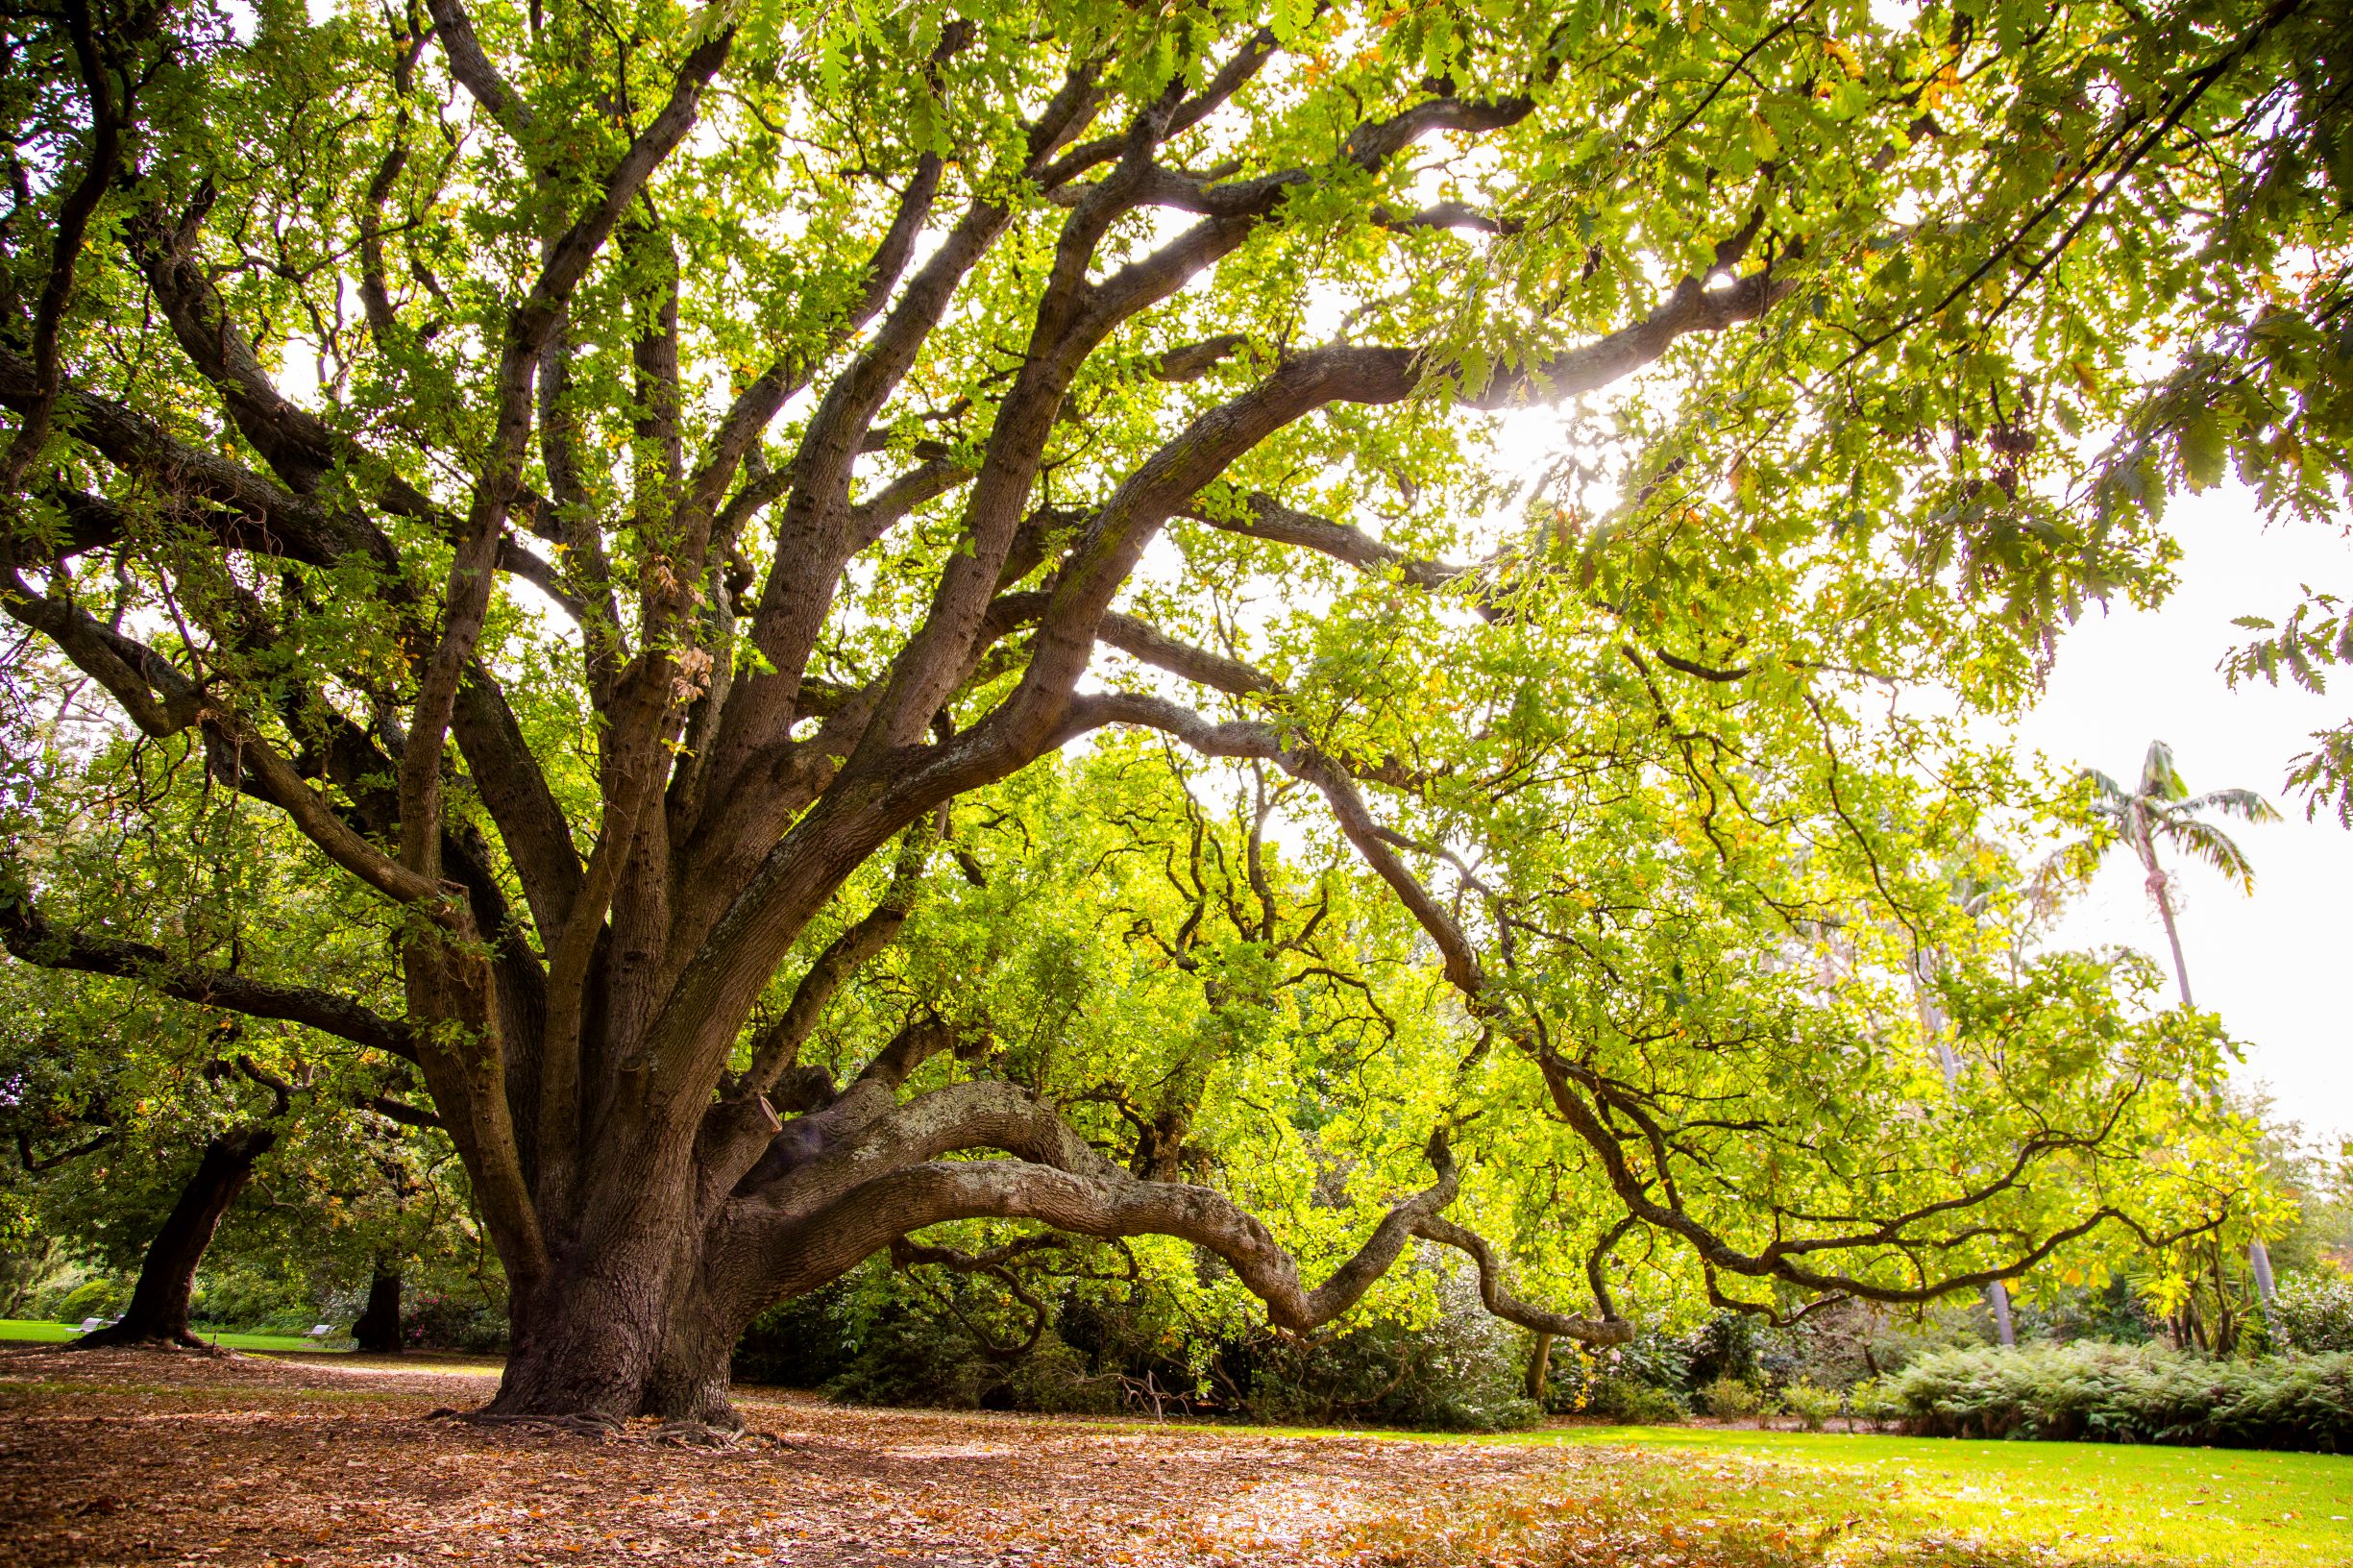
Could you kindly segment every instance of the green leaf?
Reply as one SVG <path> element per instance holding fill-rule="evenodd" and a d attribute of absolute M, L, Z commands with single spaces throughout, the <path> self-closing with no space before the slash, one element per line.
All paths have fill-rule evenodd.
<path fill-rule="evenodd" d="M 2211 412 L 2203 412 L 2186 423 L 2176 431 L 2176 449 L 2183 472 L 2192 489 L 2201 491 L 2219 483 L 2224 477 L 2228 453 L 2228 435 L 2221 420 Z"/>

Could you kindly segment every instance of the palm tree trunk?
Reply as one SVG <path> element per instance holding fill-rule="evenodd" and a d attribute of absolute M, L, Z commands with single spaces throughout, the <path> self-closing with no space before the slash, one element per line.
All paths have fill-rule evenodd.
<path fill-rule="evenodd" d="M 2278 1352 L 2292 1348 L 2275 1311 L 2275 1285 L 2267 1244 L 2261 1237 L 2251 1239 L 2248 1248 L 2248 1260 L 2257 1285 L 2261 1306 L 2272 1350 Z"/>
<path fill-rule="evenodd" d="M 2144 829 L 2135 847 L 2145 870 L 2145 887 L 2157 908 L 2170 949 L 2181 1005 L 2185 1009 L 2194 1007 L 2186 969 L 2186 962 L 2170 899 L 2167 875 L 2158 861 L 2152 842 Z"/>
<path fill-rule="evenodd" d="M 2186 1010 L 2194 1006 L 2186 971 L 2186 965 L 2175 918 L 2161 873 L 2152 873 L 2151 886 L 2170 948 L 2181 1004 Z"/>

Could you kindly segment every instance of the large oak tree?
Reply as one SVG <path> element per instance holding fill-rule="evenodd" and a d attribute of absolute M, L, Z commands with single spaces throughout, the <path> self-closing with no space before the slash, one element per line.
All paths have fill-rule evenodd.
<path fill-rule="evenodd" d="M 1493 1309 L 1541 1333 L 1615 1336 L 1602 1260 L 1630 1237 L 1692 1260 L 1714 1297 L 1765 1311 L 1851 1294 L 1911 1302 L 2017 1275 L 2085 1237 L 2220 1224 L 2236 1195 L 2228 1163 L 2167 1157 L 2214 1041 L 2190 1020 L 2129 1020 L 2099 965 L 2003 962 L 1952 890 L 1984 815 L 2033 793 L 1930 721 L 1871 704 L 1923 683 L 1997 709 L 2027 685 L 2056 619 L 2163 570 L 2162 492 L 2265 432 L 2147 413 L 2139 391 L 2149 331 L 2215 335 L 2243 290 L 2195 287 L 2222 261 L 2234 279 L 2294 277 L 2291 240 L 2230 231 L 2256 170 L 2267 201 L 2329 208 L 2328 168 L 2292 160 L 2329 112 L 2341 13 L 2305 5 L 1797 7 L 977 5 L 294 8 L 67 3 L 9 25 L 10 201 L 0 317 L 9 615 L 107 693 L 141 747 L 201 757 L 173 786 L 238 791 L 396 914 L 398 995 L 355 996 L 295 970 L 264 978 L 137 942 L 20 845 L 7 893 L 12 951 L 329 1032 L 415 1065 L 463 1159 L 516 1304 L 502 1413 L 726 1417 L 725 1352 L 749 1314 L 928 1226 L 981 1217 L 1185 1241 L 1223 1259 L 1281 1327 L 1305 1332 L 1350 1310 L 1417 1237 L 1469 1253 Z M 1312 1287 L 1274 1231 L 1125 1092 L 1004 1067 L 1005 1006 L 979 1016 L 940 970 L 845 1083 L 800 1055 L 944 874 L 982 884 L 1069 819 L 972 847 L 1021 812 L 1008 782 L 1074 745 L 1118 755 L 1123 731 L 1237 764 L 1260 796 L 1227 844 L 1227 934 L 1281 971 L 1348 974 L 1398 949 L 1452 996 L 1420 1003 L 1454 1065 L 1391 1096 L 1389 1138 L 1425 1155 Z M 1447 1214 L 1467 1184 L 1532 1246 L 1588 1251 L 1604 1319 L 1520 1301 L 1491 1242 Z M 1280 882 L 1282 822 L 1350 848 L 1349 898 L 1388 901 L 1315 947 L 1315 895 Z M 1967 1074 L 1947 1090 L 1884 1010 L 1933 950 Z M 1488 453 L 1556 408 L 1549 471 L 1507 486 Z M 1066 798 L 1080 818 L 1143 821 L 1099 778 Z M 1185 975 L 1191 927 L 1142 914 L 1152 943 Z"/>

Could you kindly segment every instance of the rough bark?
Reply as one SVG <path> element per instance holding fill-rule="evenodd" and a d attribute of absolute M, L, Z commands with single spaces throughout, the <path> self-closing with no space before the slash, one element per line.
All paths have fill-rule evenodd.
<path fill-rule="evenodd" d="M 277 1142 L 278 1130 L 265 1124 L 250 1124 L 208 1140 L 196 1167 L 147 1250 L 132 1299 L 118 1322 L 81 1337 L 75 1344 L 86 1348 L 134 1345 L 203 1347 L 188 1323 L 194 1277 L 222 1219 L 250 1182 L 257 1160 Z"/>
<path fill-rule="evenodd" d="M 669 1165 L 643 1160 L 644 1142 L 617 1130 L 613 1153 L 585 1171 L 581 1203 L 567 1235 L 557 1239 L 546 1276 L 512 1298 L 510 1357 L 491 1414 L 551 1414 L 621 1420 L 646 1412 L 646 1394 L 671 1322 L 673 1291 L 683 1265 L 691 1266 L 704 1240 L 694 1219 L 688 1175 L 674 1157 Z"/>
<path fill-rule="evenodd" d="M 730 1430 L 742 1425 L 729 1398 L 733 1349 L 749 1322 L 727 1312 L 712 1296 L 699 1269 L 674 1296 L 663 1337 L 647 1379 L 641 1405 L 644 1413 L 673 1420 L 686 1420 Z"/>

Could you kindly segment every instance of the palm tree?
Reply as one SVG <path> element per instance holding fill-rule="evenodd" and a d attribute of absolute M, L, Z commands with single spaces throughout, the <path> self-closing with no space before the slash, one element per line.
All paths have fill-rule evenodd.
<path fill-rule="evenodd" d="M 2211 811 L 2255 822 L 2279 821 L 2279 815 L 2261 795 L 2245 789 L 2225 789 L 2192 797 L 2174 764 L 2171 748 L 2160 739 L 2148 747 L 2137 790 L 2127 791 L 2096 769 L 2083 772 L 2095 792 L 2094 815 L 2113 831 L 2114 838 L 2097 846 L 2102 850 L 2119 842 L 2130 845 L 2146 872 L 2146 888 L 2157 908 L 2169 943 L 2182 1006 L 2194 1006 L 2168 875 L 2157 859 L 2160 844 L 2207 863 L 2239 882 L 2243 892 L 2252 893 L 2252 867 L 2236 843 L 2200 814 Z"/>
<path fill-rule="evenodd" d="M 2137 790 L 2127 791 L 2105 773 L 2088 768 L 2083 774 L 2095 791 L 2094 814 L 2114 835 L 2094 846 L 2098 854 L 2120 842 L 2130 845 L 2146 871 L 2146 889 L 2159 913 L 2169 942 L 2182 1007 L 2194 1006 L 2169 878 L 2157 856 L 2160 844 L 2204 862 L 2236 880 L 2244 893 L 2252 894 L 2252 867 L 2237 845 L 2202 814 L 2212 812 L 2259 823 L 2279 820 L 2279 814 L 2257 792 L 2233 788 L 2191 796 L 2166 742 L 2155 740 L 2146 751 Z M 2268 1319 L 2274 1293 L 2273 1276 L 2266 1243 L 2258 1237 L 2249 1244 L 2249 1262 Z"/>

